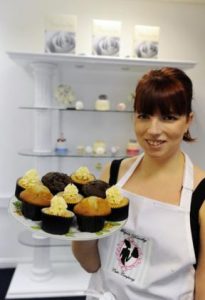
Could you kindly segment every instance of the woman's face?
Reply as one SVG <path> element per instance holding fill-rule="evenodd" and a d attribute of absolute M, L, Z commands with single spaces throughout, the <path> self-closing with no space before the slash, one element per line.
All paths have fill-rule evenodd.
<path fill-rule="evenodd" d="M 164 158 L 169 157 L 179 151 L 182 140 L 184 134 L 188 129 L 192 120 L 193 115 L 190 113 L 189 117 L 182 115 L 180 116 L 175 114 L 163 115 L 156 113 L 152 115 L 141 113 L 135 113 L 135 131 L 137 139 L 146 154 L 153 157 Z"/>

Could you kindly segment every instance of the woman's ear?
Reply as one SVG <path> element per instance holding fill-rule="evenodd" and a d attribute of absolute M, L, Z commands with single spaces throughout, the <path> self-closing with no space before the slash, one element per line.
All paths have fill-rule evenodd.
<path fill-rule="evenodd" d="M 192 112 L 190 112 L 188 118 L 187 117 L 188 128 L 190 126 L 194 118 L 194 113 Z"/>

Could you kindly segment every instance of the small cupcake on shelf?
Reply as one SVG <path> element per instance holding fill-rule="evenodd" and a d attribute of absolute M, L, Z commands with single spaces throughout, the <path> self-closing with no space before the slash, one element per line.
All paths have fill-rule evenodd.
<path fill-rule="evenodd" d="M 128 198 L 122 196 L 120 189 L 116 186 L 114 185 L 106 190 L 106 198 L 111 208 L 111 213 L 107 218 L 107 220 L 112 221 L 120 221 L 124 220 L 128 218 L 129 202 Z"/>
<path fill-rule="evenodd" d="M 63 133 L 61 133 L 59 138 L 57 140 L 55 149 L 55 153 L 59 155 L 67 154 L 68 152 L 67 142 L 65 138 L 64 137 Z"/>
<path fill-rule="evenodd" d="M 36 184 L 34 185 L 29 187 L 24 190 L 20 193 L 19 197 L 22 202 L 22 213 L 24 217 L 35 221 L 40 221 L 41 219 L 41 209 L 45 207 L 48 207 L 53 196 L 52 194 L 47 187 L 41 184 Z"/>
<path fill-rule="evenodd" d="M 128 156 L 134 156 L 139 154 L 140 152 L 140 147 L 136 140 L 134 139 L 130 139 L 128 143 L 126 148 L 126 152 Z"/>
<path fill-rule="evenodd" d="M 96 232 L 100 231 L 104 227 L 105 219 L 111 212 L 111 208 L 106 200 L 99 197 L 94 196 L 90 196 L 90 197 L 85 198 L 75 205 L 74 210 L 74 212 L 77 218 L 77 222 L 79 230 L 83 232 Z"/>
<path fill-rule="evenodd" d="M 79 195 L 78 189 L 73 183 L 69 184 L 65 187 L 64 191 L 60 193 L 66 202 L 67 204 L 67 208 L 72 211 L 73 211 L 74 206 L 78 203 L 83 199 L 83 197 L 80 193 Z"/>
<path fill-rule="evenodd" d="M 17 179 L 15 190 L 15 194 L 16 198 L 20 200 L 20 198 L 19 196 L 21 192 L 27 188 L 32 186 L 38 183 L 40 183 L 40 178 L 38 173 L 36 169 L 30 169 L 21 177 Z"/>
<path fill-rule="evenodd" d="M 95 180 L 95 177 L 89 170 L 86 166 L 81 166 L 83 167 L 78 168 L 75 172 L 71 174 L 71 178 L 72 182 L 76 185 L 78 189 L 80 194 L 82 193 L 82 189 L 83 185 L 91 181 Z"/>
<path fill-rule="evenodd" d="M 103 94 L 99 95 L 99 96 L 95 103 L 95 109 L 99 111 L 106 111 L 110 110 L 110 103 L 107 96 L 108 95 Z"/>
<path fill-rule="evenodd" d="M 44 208 L 42 210 L 42 222 L 41 226 L 44 231 L 48 233 L 61 235 L 64 234 L 68 233 L 69 229 L 72 224 L 74 217 L 74 213 L 71 211 L 67 210 L 67 205 L 63 197 L 56 195 L 51 200 L 51 202 L 50 207 Z"/>

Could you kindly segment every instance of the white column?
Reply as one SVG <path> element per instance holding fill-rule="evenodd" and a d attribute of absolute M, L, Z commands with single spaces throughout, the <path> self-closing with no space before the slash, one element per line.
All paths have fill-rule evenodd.
<path fill-rule="evenodd" d="M 33 63 L 31 65 L 33 70 L 35 89 L 34 106 L 42 108 L 34 111 L 34 137 L 33 142 L 34 140 L 33 151 L 36 152 L 48 152 L 52 151 L 52 146 L 51 142 L 52 134 L 51 136 L 52 127 L 51 110 L 45 109 L 52 106 L 53 88 L 53 77 L 55 73 L 57 67 L 55 64 L 41 63 Z"/>
<path fill-rule="evenodd" d="M 37 281 L 48 280 L 53 275 L 52 270 L 50 258 L 50 252 L 49 239 L 48 237 L 44 237 L 38 234 L 33 234 L 34 243 L 34 247 L 33 249 L 34 253 L 33 257 L 32 274 L 32 279 Z"/>

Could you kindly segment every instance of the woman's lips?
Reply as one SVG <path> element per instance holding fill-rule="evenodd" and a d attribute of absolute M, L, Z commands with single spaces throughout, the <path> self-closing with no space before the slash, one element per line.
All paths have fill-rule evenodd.
<path fill-rule="evenodd" d="M 162 145 L 162 144 L 166 142 L 163 140 L 158 140 L 146 139 L 146 141 L 148 144 L 149 145 L 153 147 L 158 147 Z"/>

